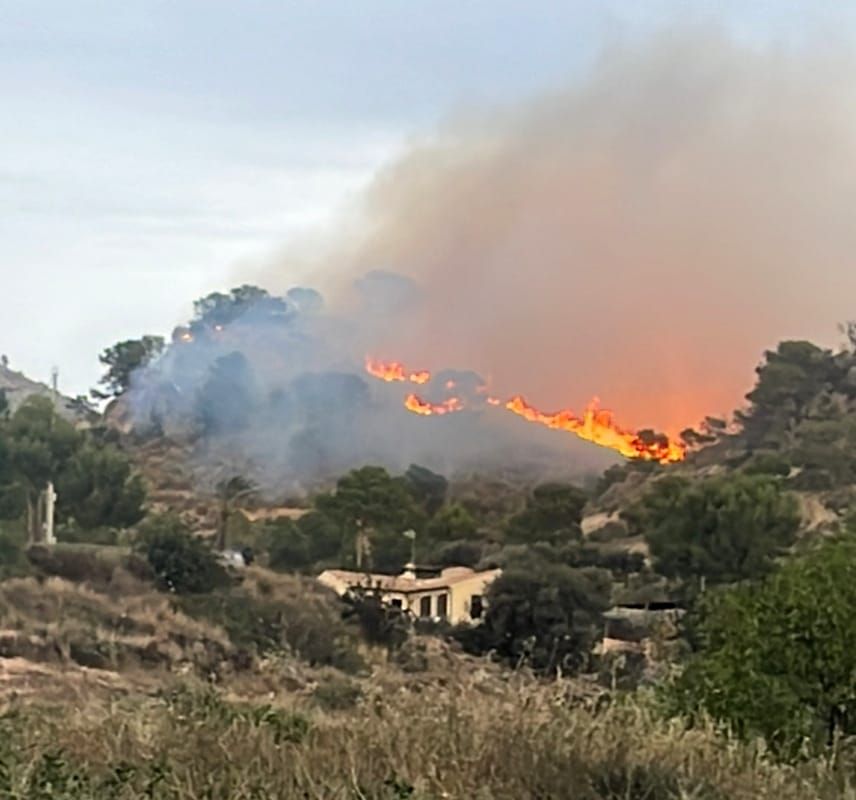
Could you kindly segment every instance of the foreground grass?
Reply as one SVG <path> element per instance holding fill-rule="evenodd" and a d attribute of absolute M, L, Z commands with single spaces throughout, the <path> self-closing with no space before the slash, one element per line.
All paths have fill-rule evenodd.
<path fill-rule="evenodd" d="M 665 723 L 639 702 L 588 709 L 568 703 L 561 686 L 544 687 L 521 679 L 489 689 L 475 681 L 370 694 L 350 709 L 330 714 L 304 700 L 279 707 L 243 704 L 202 688 L 180 690 L 161 697 L 88 704 L 70 712 L 30 706 L 7 711 L 0 723 L 0 798 L 168 798 L 176 800 L 290 798 L 370 800 L 465 798 L 612 800 L 734 800 L 855 798 L 852 764 L 806 761 L 793 768 L 770 763 L 760 749 L 729 742 L 710 729 L 687 730 L 676 723 Z"/>

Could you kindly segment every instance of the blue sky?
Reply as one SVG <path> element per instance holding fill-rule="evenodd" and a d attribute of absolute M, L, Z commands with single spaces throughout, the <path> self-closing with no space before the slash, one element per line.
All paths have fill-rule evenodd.
<path fill-rule="evenodd" d="M 457 111 L 485 105 L 511 103 L 580 78 L 602 45 L 620 37 L 641 37 L 659 29 L 701 22 L 720 25 L 738 38 L 798 46 L 809 34 L 847 39 L 856 29 L 856 4 L 793 2 L 557 2 L 553 0 L 346 0 L 319 2 L 189 0 L 100 2 L 65 0 L 0 0 L 0 239 L 2 243 L 0 349 L 15 367 L 43 380 L 57 363 L 66 392 L 85 392 L 98 377 L 97 352 L 116 340 L 148 332 L 165 333 L 188 315 L 193 298 L 232 284 L 296 235 L 328 219 L 369 181 L 375 170 L 420 134 Z"/>

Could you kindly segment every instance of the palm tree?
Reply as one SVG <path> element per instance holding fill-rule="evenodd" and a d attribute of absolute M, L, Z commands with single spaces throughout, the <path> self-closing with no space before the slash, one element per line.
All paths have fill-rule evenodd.
<path fill-rule="evenodd" d="M 225 549 L 228 523 L 232 513 L 235 509 L 237 501 L 258 491 L 258 487 L 251 481 L 239 475 L 235 475 L 218 483 L 216 488 L 219 505 L 216 545 L 216 549 L 222 553 Z"/>

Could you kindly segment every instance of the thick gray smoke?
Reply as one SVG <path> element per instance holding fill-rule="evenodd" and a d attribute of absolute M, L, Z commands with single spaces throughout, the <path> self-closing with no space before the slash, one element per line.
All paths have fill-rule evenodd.
<path fill-rule="evenodd" d="M 443 471 L 538 462 L 573 468 L 604 466 L 610 453 L 484 407 L 439 418 L 418 418 L 401 407 L 407 386 L 375 382 L 361 369 L 365 355 L 402 361 L 415 368 L 475 370 L 501 399 L 520 392 L 541 409 L 580 408 L 596 394 L 626 427 L 677 430 L 709 414 L 727 413 L 739 405 L 763 350 L 788 337 L 831 342 L 838 322 L 856 316 L 856 228 L 849 217 L 856 204 L 856 107 L 851 78 L 856 58 L 815 48 L 757 51 L 734 43 L 721 35 L 697 32 L 663 35 L 643 45 L 608 48 L 585 81 L 517 107 L 471 115 L 449 124 L 382 171 L 333 234 L 291 249 L 259 282 L 285 294 L 293 275 L 313 270 L 333 309 L 325 311 L 317 293 L 294 289 L 281 298 L 255 297 L 225 313 L 214 302 L 158 363 L 139 376 L 131 396 L 136 422 L 194 431 L 199 463 L 232 462 L 272 489 L 282 490 L 371 461 L 399 469 L 414 460 Z M 441 395 L 442 385 L 426 386 L 427 397 Z"/>
<path fill-rule="evenodd" d="M 753 50 L 714 33 L 667 33 L 644 44 L 607 48 L 585 81 L 514 108 L 485 113 L 451 123 L 381 172 L 341 229 L 352 233 L 325 238 L 318 251 L 328 255 L 308 265 L 335 288 L 334 301 L 348 304 L 353 277 L 380 265 L 412 278 L 420 291 L 420 305 L 407 307 L 394 324 L 376 325 L 373 352 L 430 367 L 463 366 L 491 376 L 498 394 L 522 393 L 540 408 L 580 407 L 594 394 L 629 426 L 678 430 L 708 414 L 728 413 L 741 403 L 763 349 L 786 337 L 834 343 L 837 323 L 856 315 L 856 228 L 851 219 L 856 203 L 856 98 L 853 54 L 818 48 Z M 265 278 L 274 285 L 304 258 L 286 256 Z"/>
<path fill-rule="evenodd" d="M 456 392 L 466 395 L 468 410 L 443 418 L 415 416 L 404 408 L 403 399 L 414 386 L 381 382 L 366 374 L 363 361 L 371 343 L 404 309 L 417 310 L 422 298 L 413 282 L 390 273 L 374 272 L 361 277 L 355 289 L 362 299 L 349 316 L 326 313 L 320 293 L 304 288 L 293 288 L 280 298 L 246 285 L 226 294 L 215 293 L 197 303 L 193 321 L 175 330 L 170 345 L 156 361 L 134 374 L 131 388 L 122 398 L 120 408 L 138 436 L 164 435 L 183 444 L 199 484 L 210 486 L 235 474 L 245 475 L 273 496 L 292 495 L 356 466 L 381 464 L 399 471 L 416 462 L 449 475 L 465 469 L 494 472 L 499 468 L 522 470 L 530 476 L 579 476 L 585 471 L 603 467 L 615 460 L 610 453 L 530 427 L 489 406 L 476 390 L 484 383 L 476 374 L 441 372 L 418 390 L 429 401 L 439 402 L 450 393 L 446 382 L 454 379 Z M 587 453 L 582 464 L 573 454 Z"/>

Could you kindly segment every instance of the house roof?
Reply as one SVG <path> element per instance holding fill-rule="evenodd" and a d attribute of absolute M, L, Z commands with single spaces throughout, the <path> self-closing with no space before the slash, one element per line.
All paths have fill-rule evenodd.
<path fill-rule="evenodd" d="M 400 592 L 404 594 L 446 588 L 476 577 L 482 577 L 488 580 L 494 580 L 501 572 L 500 568 L 478 572 L 468 567 L 446 567 L 437 577 L 425 578 L 416 578 L 405 575 L 392 575 L 331 569 L 319 574 L 319 580 L 323 583 L 334 583 L 342 585 L 369 588 L 376 588 L 382 591 Z"/>

